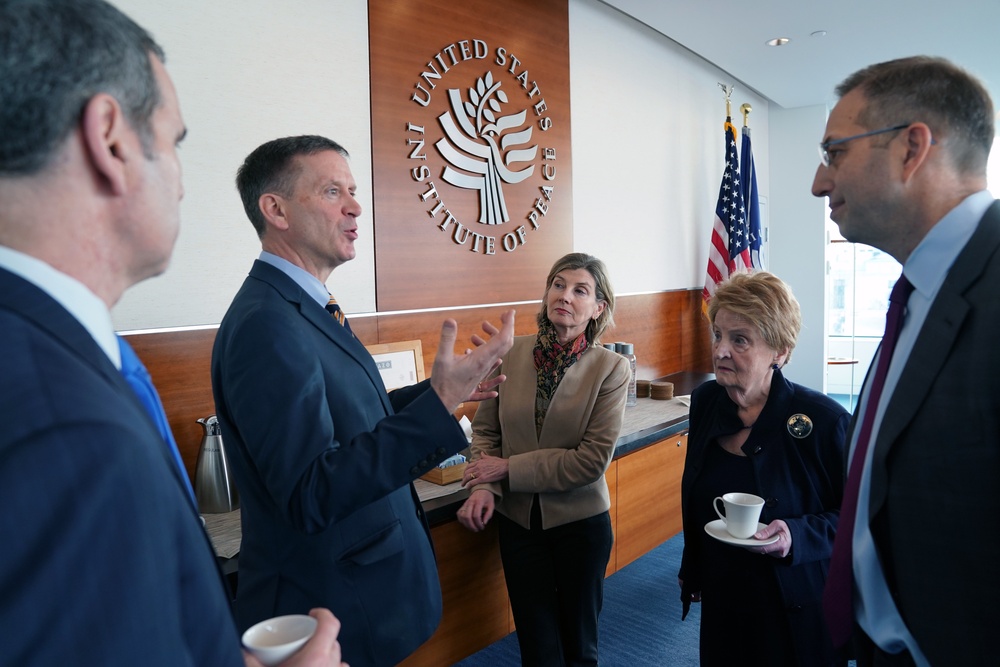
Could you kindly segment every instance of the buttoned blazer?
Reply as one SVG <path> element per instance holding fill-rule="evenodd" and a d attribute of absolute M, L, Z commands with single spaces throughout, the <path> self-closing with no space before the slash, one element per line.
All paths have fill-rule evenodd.
<path fill-rule="evenodd" d="M 150 665 L 166 667 L 243 664 L 238 638 L 211 545 L 165 443 L 127 383 L 86 329 L 48 294 L 18 276 L 0 268 L 0 471 L 0 631 L 4 665 Z"/>
<path fill-rule="evenodd" d="M 752 466 L 756 487 L 750 491 L 766 500 L 759 521 L 768 524 L 777 519 L 785 520 L 792 537 L 791 555 L 781 560 L 765 556 L 773 568 L 783 604 L 784 620 L 790 627 L 799 664 L 832 665 L 833 649 L 822 614 L 821 601 L 842 503 L 844 454 L 850 417 L 846 410 L 832 399 L 820 393 L 787 380 L 779 369 L 773 372 L 768 398 L 742 449 Z M 737 432 L 742 426 L 735 403 L 714 379 L 699 386 L 692 394 L 688 444 L 681 488 L 685 543 L 679 577 L 683 582 L 682 600 L 686 610 L 691 594 L 701 592 L 704 573 L 701 543 L 704 538 L 704 525 L 696 524 L 690 498 L 695 481 L 704 474 L 708 452 L 720 436 Z M 790 419 L 797 414 L 807 416 L 812 427 L 805 433 L 788 428 Z"/>
<path fill-rule="evenodd" d="M 282 271 L 257 260 L 222 321 L 213 351 L 212 382 L 220 425 L 241 500 L 242 536 L 235 612 L 239 629 L 275 615 L 306 612 L 314 606 L 329 607 L 342 622 L 340 637 L 344 659 L 354 667 L 396 664 L 433 634 L 441 614 L 441 597 L 429 532 L 411 481 L 468 444 L 461 429 L 426 382 L 387 394 L 376 365 L 365 347 Z"/>
<path fill-rule="evenodd" d="M 873 536 L 888 583 L 906 625 L 932 664 L 986 665 L 996 663 L 994 631 L 1000 621 L 996 597 L 1000 584 L 997 556 L 1000 551 L 1000 381 L 1000 299 L 997 295 L 1000 277 L 1000 202 L 994 202 L 951 267 L 918 335 L 889 402 L 874 445 L 869 515 Z"/>
<path fill-rule="evenodd" d="M 513 347 L 504 358 L 501 370 L 508 378 L 498 389 L 498 398 L 480 402 L 473 423 L 472 459 L 485 453 L 509 459 L 509 478 L 500 484 L 483 485 L 499 497 L 498 511 L 525 528 L 529 528 L 532 497 L 538 493 L 543 528 L 550 528 L 596 515 L 609 509 L 610 499 L 604 475 L 612 459 L 623 421 L 631 370 L 625 358 L 598 345 L 591 346 L 566 372 L 551 400 L 540 435 L 536 435 L 534 412 L 537 382 L 533 351 L 536 335 L 516 337 Z"/>

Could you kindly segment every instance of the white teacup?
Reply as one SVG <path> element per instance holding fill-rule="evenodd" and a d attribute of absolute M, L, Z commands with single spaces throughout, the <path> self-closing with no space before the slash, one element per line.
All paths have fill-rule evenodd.
<path fill-rule="evenodd" d="M 302 647 L 315 633 L 317 622 L 315 618 L 305 615 L 288 615 L 271 618 L 256 624 L 242 634 L 242 643 L 257 659 L 267 667 L 273 667 L 287 659 Z"/>
<path fill-rule="evenodd" d="M 759 519 L 765 500 L 757 495 L 743 493 L 727 493 L 722 496 L 713 499 L 713 508 L 724 524 L 728 533 L 737 539 L 748 539 L 757 532 Z M 722 500 L 725 510 L 725 514 L 719 512 L 718 500 Z"/>

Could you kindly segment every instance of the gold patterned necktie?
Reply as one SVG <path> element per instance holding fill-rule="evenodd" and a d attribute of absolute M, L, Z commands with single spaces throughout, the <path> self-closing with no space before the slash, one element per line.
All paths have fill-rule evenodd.
<path fill-rule="evenodd" d="M 332 315 L 334 319 L 350 333 L 353 333 L 344 313 L 333 296 L 330 295 L 329 300 L 326 306 L 326 310 Z"/>

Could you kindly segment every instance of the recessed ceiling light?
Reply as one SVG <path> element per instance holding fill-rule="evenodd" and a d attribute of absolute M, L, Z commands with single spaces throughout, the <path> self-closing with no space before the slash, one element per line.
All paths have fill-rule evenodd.
<path fill-rule="evenodd" d="M 766 45 L 774 47 L 781 46 L 788 44 L 791 40 L 788 38 L 780 37 L 771 39 L 765 42 Z"/>
<path fill-rule="evenodd" d="M 809 35 L 812 37 L 824 37 L 828 34 L 826 30 L 818 30 L 813 32 Z"/>

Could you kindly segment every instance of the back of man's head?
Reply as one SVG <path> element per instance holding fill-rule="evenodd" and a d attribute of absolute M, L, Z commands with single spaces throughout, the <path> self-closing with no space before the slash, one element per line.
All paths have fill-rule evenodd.
<path fill-rule="evenodd" d="M 913 56 L 872 65 L 853 74 L 836 88 L 837 95 L 843 96 L 858 88 L 868 103 L 858 120 L 863 127 L 874 129 L 905 123 L 923 122 L 928 125 L 934 137 L 951 155 L 957 168 L 965 174 L 985 174 L 986 164 L 993 141 L 995 119 L 990 95 L 980 81 L 946 59 L 923 56 Z"/>
<path fill-rule="evenodd" d="M 3 0 L 0 4 L 0 177 L 32 175 L 46 168 L 79 121 L 82 108 L 97 93 L 108 93 L 118 100 L 129 122 L 138 133 L 145 148 L 152 140 L 150 119 L 160 100 L 158 88 L 150 63 L 151 54 L 164 61 L 163 51 L 147 32 L 119 11 L 102 0 Z"/>

